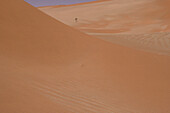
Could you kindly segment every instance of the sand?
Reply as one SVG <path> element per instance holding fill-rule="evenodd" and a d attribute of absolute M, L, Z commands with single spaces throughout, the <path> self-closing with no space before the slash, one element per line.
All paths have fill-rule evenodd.
<path fill-rule="evenodd" d="M 170 82 L 170 69 L 170 57 L 166 55 L 159 55 L 113 44 L 96 38 L 83 33 L 60 22 L 43 13 L 22 0 L 7 0 L 5 1 L 1 1 L 0 12 L 1 12 L 0 19 L 0 96 L 0 112 L 3 113 L 80 113 L 168 113 L 170 110 L 169 106 L 170 102 L 169 88 Z"/>
<path fill-rule="evenodd" d="M 133 46 L 140 44 L 134 40 L 135 36 L 141 43 L 145 43 L 149 40 L 144 35 L 146 34 L 150 41 L 153 42 L 158 43 L 157 47 L 153 43 L 149 46 L 144 44 L 140 45 L 140 47 L 140 49 L 144 51 L 149 50 L 150 52 L 154 52 L 159 54 L 163 54 L 170 55 L 170 50 L 169 46 L 164 48 L 162 46 L 170 45 L 169 38 L 163 36 L 170 31 L 170 23 L 169 18 L 170 20 L 169 12 L 170 14 L 169 4 L 170 4 L 169 0 L 103 0 L 103 2 L 94 3 L 88 4 L 85 3 L 74 6 L 68 6 L 66 7 L 60 6 L 44 7 L 38 8 L 42 11 L 56 19 L 57 19 L 68 25 L 69 25 L 90 35 L 93 35 L 97 37 L 117 44 L 117 41 L 112 40 L 118 40 L 117 36 L 121 37 L 119 38 L 119 44 L 130 47 L 135 48 L 139 48 L 138 46 Z M 166 42 L 160 44 L 159 42 L 160 37 L 166 38 Z M 75 17 L 78 18 L 77 24 L 74 20 Z M 156 38 L 153 38 L 155 35 L 156 34 Z"/>
<path fill-rule="evenodd" d="M 170 34 L 169 32 L 166 32 L 162 33 L 153 33 L 137 34 L 117 34 L 101 33 L 87 33 L 90 35 L 96 36 L 96 38 L 99 38 L 113 43 L 127 47 L 138 49 L 143 51 L 152 52 L 158 54 L 162 54 L 170 56 Z"/>
<path fill-rule="evenodd" d="M 165 4 L 169 4 L 169 0 L 115 0 L 103 0 L 103 2 L 94 3 L 88 4 L 85 3 L 81 5 L 62 7 L 59 8 L 54 6 L 49 7 L 45 7 L 39 8 L 39 9 L 55 18 L 56 18 L 65 23 L 69 25 L 74 26 L 82 30 L 83 31 L 88 29 L 87 33 L 88 32 L 96 32 L 94 33 L 103 32 L 100 30 L 106 31 L 110 30 L 109 34 L 110 33 L 142 33 L 147 33 L 160 32 L 165 32 L 170 31 L 169 28 L 169 6 Z M 73 22 L 75 17 L 79 17 L 79 22 L 77 23 Z"/>

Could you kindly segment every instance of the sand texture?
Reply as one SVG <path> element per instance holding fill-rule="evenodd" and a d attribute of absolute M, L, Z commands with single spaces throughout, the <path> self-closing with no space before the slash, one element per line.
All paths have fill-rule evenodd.
<path fill-rule="evenodd" d="M 140 51 L 133 48 L 125 47 L 101 40 L 83 33 L 56 20 L 28 4 L 22 0 L 2 0 L 0 6 L 0 86 L 0 113 L 170 113 L 170 106 L 170 57 L 167 55 L 161 55 L 153 53 Z"/>

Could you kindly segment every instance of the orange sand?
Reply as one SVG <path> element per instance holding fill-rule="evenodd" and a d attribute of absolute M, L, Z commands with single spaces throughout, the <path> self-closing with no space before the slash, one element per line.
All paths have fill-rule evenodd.
<path fill-rule="evenodd" d="M 3 0 L 0 5 L 0 77 L 0 113 L 168 113 L 170 110 L 169 106 L 170 102 L 169 88 L 170 84 L 170 57 L 165 55 L 158 55 L 112 44 L 87 35 L 76 30 L 44 14 L 35 8 L 21 0 Z"/>
<path fill-rule="evenodd" d="M 87 3 L 89 4 L 84 3 L 84 5 L 80 5 L 63 7 L 57 8 L 59 7 L 47 7 L 39 8 L 39 9 L 57 19 L 58 19 L 67 24 L 83 30 L 86 29 L 96 30 L 100 29 L 104 30 L 113 29 L 113 31 L 118 29 L 128 29 L 123 33 L 151 33 L 161 31 L 161 32 L 165 32 L 170 31 L 169 28 L 170 23 L 169 20 L 170 16 L 169 15 L 170 11 L 168 3 L 169 4 L 170 4 L 169 0 L 107 0 L 102 2 L 95 3 L 91 4 Z M 79 18 L 79 22 L 75 24 L 74 20 L 75 16 Z"/>
<path fill-rule="evenodd" d="M 39 9 L 49 15 L 61 21 L 86 33 L 97 37 L 113 43 L 118 43 L 114 40 L 118 40 L 120 45 L 127 46 L 134 48 L 139 48 L 144 51 L 155 52 L 159 54 L 165 54 L 170 55 L 170 39 L 168 36 L 162 38 L 166 40 L 161 42 L 164 43 L 159 43 L 162 36 L 170 31 L 170 15 L 169 17 L 170 11 L 170 7 L 169 9 L 170 1 L 168 0 L 111 0 L 107 1 L 104 1 L 100 3 L 87 4 L 72 6 L 56 8 L 58 7 L 44 7 Z M 145 33 L 149 39 L 149 44 L 149 48 L 147 44 L 138 44 L 148 42 L 148 40 L 145 36 Z M 134 38 L 138 34 L 137 40 L 140 40 L 140 42 L 136 42 Z M 78 17 L 78 21 L 76 24 L 73 18 Z M 125 35 L 118 35 L 123 34 Z M 152 37 L 157 36 L 154 38 Z"/>

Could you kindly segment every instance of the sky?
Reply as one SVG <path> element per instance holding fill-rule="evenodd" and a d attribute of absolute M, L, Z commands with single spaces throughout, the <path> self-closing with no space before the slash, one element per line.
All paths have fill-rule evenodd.
<path fill-rule="evenodd" d="M 97 1 L 95 0 L 24 0 L 27 2 L 32 5 L 36 7 L 44 6 L 48 6 L 61 5 L 66 5 L 80 3 L 93 1 Z"/>

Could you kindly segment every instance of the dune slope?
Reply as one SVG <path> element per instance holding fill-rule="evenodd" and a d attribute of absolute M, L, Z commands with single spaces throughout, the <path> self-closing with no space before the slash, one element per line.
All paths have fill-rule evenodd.
<path fill-rule="evenodd" d="M 92 33 L 125 33 L 123 34 L 130 33 L 144 33 L 165 32 L 169 32 L 169 24 L 170 26 L 169 17 L 169 1 L 167 0 L 113 0 L 103 0 L 103 2 L 96 3 L 92 4 L 88 4 L 84 3 L 83 5 L 63 7 L 48 6 L 39 8 L 40 10 L 57 19 L 67 24 L 75 27 L 85 32 Z M 79 18 L 79 20 L 76 24 L 74 20 L 75 17 Z"/>
<path fill-rule="evenodd" d="M 96 34 L 94 33 L 89 35 L 97 36 L 96 37 L 110 42 L 124 46 L 125 46 L 133 48 L 143 50 L 141 51 L 153 52 L 157 54 L 162 54 L 170 56 L 170 33 L 168 32 L 164 32 L 166 33 L 153 33 L 137 34 L 102 34 L 98 33 Z"/>
<path fill-rule="evenodd" d="M 170 46 L 169 35 L 164 34 L 169 34 L 170 16 L 169 17 L 170 10 L 169 6 L 170 2 L 169 0 L 116 0 L 100 0 L 104 2 L 99 2 L 88 4 L 86 3 L 73 6 L 69 6 L 65 7 L 61 6 L 60 7 L 54 6 L 41 7 L 40 10 L 53 17 L 88 34 L 95 36 L 104 40 L 109 41 L 113 43 L 117 43 L 121 45 L 139 49 L 146 51 L 154 52 L 159 54 L 163 54 L 170 55 Z M 79 19 L 77 23 L 74 19 L 75 17 Z"/>
<path fill-rule="evenodd" d="M 96 39 L 67 26 L 44 14 L 26 3 L 22 0 L 8 0 L 4 1 L 1 1 L 0 8 L 1 15 L 0 16 L 0 101 L 0 112 L 5 113 L 51 113 L 55 112 L 60 113 L 137 113 L 167 113 L 170 111 L 169 107 L 170 101 L 169 90 L 170 76 L 170 57 L 162 55 L 158 55 L 135 50 L 115 45 Z"/>

